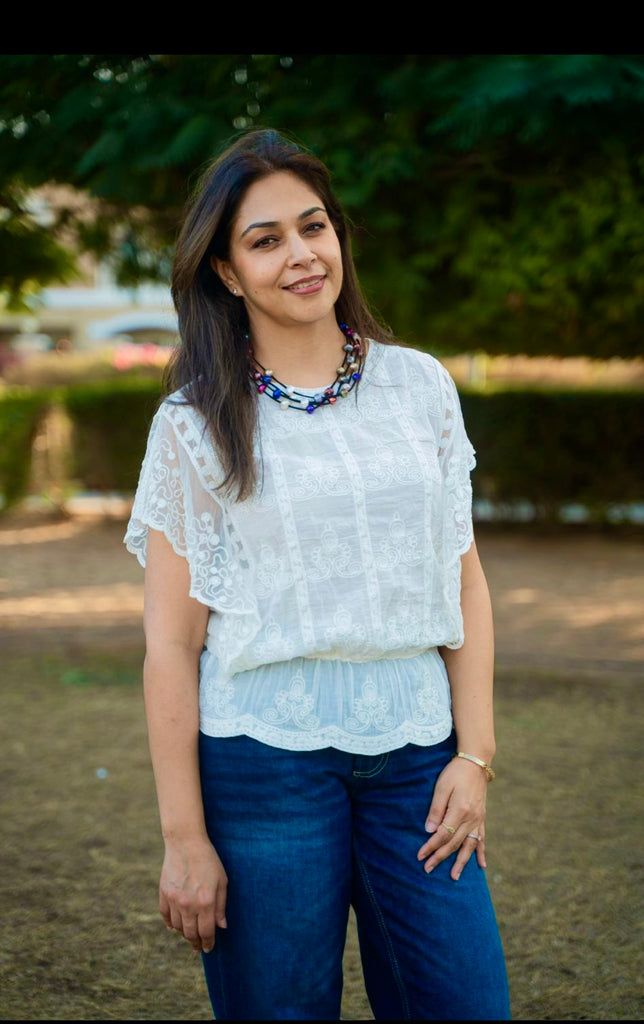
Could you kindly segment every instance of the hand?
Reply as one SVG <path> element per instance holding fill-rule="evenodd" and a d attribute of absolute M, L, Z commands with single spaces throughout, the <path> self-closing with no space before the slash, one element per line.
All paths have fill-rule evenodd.
<path fill-rule="evenodd" d="M 458 848 L 459 852 L 450 873 L 452 879 L 458 880 L 466 863 L 475 851 L 479 867 L 486 868 L 485 849 L 485 823 L 487 788 L 488 784 L 484 774 L 479 767 L 462 759 L 455 758 L 445 768 L 438 778 L 425 826 L 431 837 L 418 851 L 418 860 L 425 860 L 424 870 L 429 873 L 442 861 Z M 481 836 L 478 840 L 472 836 Z"/>
<path fill-rule="evenodd" d="M 174 929 L 181 933 L 196 952 L 209 952 L 214 948 L 216 927 L 227 928 L 225 914 L 227 886 L 227 876 L 221 861 L 209 840 L 205 838 L 187 842 L 166 840 L 166 852 L 162 869 L 159 888 L 159 906 L 161 915 L 168 929 Z"/>

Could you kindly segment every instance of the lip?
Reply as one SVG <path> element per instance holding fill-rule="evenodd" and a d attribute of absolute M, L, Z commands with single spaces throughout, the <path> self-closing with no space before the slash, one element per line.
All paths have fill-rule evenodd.
<path fill-rule="evenodd" d="M 307 294 L 320 289 L 323 285 L 327 275 L 315 275 L 309 277 L 300 279 L 284 287 L 287 290 L 299 294 Z"/>

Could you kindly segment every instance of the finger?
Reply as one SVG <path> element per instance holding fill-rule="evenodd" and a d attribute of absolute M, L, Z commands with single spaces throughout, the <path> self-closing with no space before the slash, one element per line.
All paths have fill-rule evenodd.
<path fill-rule="evenodd" d="M 227 889 L 225 885 L 218 887 L 215 903 L 215 919 L 217 927 L 223 928 L 227 928 L 226 911 L 226 903 Z"/>
<path fill-rule="evenodd" d="M 425 830 L 431 834 L 435 834 L 438 830 L 440 825 L 444 819 L 447 807 L 447 798 L 441 798 L 440 794 L 435 791 L 434 796 L 425 823 Z"/>
<path fill-rule="evenodd" d="M 211 952 L 215 945 L 215 920 L 212 912 L 198 916 L 198 923 L 197 921 L 199 936 L 199 949 L 205 953 Z"/>
<path fill-rule="evenodd" d="M 482 828 L 479 833 L 482 836 L 476 845 L 476 857 L 478 865 L 482 868 L 487 868 L 485 849 L 485 836 L 484 831 Z"/>
<path fill-rule="evenodd" d="M 182 921 L 182 927 L 179 929 L 188 943 L 196 952 L 200 952 L 202 947 L 202 942 L 199 934 L 197 917 L 184 917 Z"/>
<path fill-rule="evenodd" d="M 429 856 L 441 847 L 451 843 L 457 833 L 458 827 L 444 820 L 442 820 L 438 825 L 435 832 L 431 837 L 419 850 L 417 856 L 419 860 Z"/>
<path fill-rule="evenodd" d="M 420 848 L 417 856 L 419 860 L 425 860 L 424 870 L 428 873 L 442 861 L 461 846 L 464 836 L 464 828 L 442 823 L 436 834 Z"/>
<path fill-rule="evenodd" d="M 465 821 L 458 825 L 449 823 L 446 816 L 440 823 L 437 833 L 427 842 L 422 846 L 417 855 L 419 860 L 426 860 L 424 868 L 428 874 L 440 863 L 453 853 L 458 850 L 458 854 L 450 872 L 451 877 L 455 880 L 459 878 L 465 865 L 475 852 L 478 865 L 486 868 L 484 823 L 479 827 L 473 827 Z"/>
<path fill-rule="evenodd" d="M 164 894 L 160 892 L 159 901 L 159 910 L 162 918 L 167 928 L 172 930 L 172 923 L 171 919 L 170 906 L 168 901 Z"/>
<path fill-rule="evenodd" d="M 459 879 L 465 866 L 475 852 L 478 860 L 478 848 L 480 840 L 477 837 L 477 833 L 472 832 L 467 834 L 461 846 L 457 857 L 451 870 L 450 875 L 455 881 Z"/>
<path fill-rule="evenodd" d="M 477 863 L 481 867 L 486 867 L 485 848 L 485 833 L 484 824 L 467 832 L 466 843 L 473 843 L 473 850 L 476 854 Z"/>
<path fill-rule="evenodd" d="M 215 898 L 214 908 L 198 916 L 198 922 L 203 952 L 208 953 L 212 951 L 216 942 L 216 928 L 227 929 L 227 923 L 226 916 L 227 880 L 217 886 Z"/>
<path fill-rule="evenodd" d="M 173 929 L 178 931 L 183 935 L 183 926 L 182 917 L 180 911 L 175 907 L 171 906 L 170 911 L 170 927 Z"/>

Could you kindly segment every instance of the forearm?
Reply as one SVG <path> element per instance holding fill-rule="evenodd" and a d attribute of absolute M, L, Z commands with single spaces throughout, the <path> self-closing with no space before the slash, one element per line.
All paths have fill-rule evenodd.
<path fill-rule="evenodd" d="M 441 648 L 441 653 L 447 669 L 451 689 L 453 718 L 457 737 L 458 749 L 491 763 L 495 750 L 493 704 L 494 640 L 493 617 L 489 591 L 477 555 L 473 555 L 464 574 L 461 592 L 461 603 L 464 625 L 464 644 L 458 649 Z M 465 555 L 463 568 L 466 568 Z"/>
<path fill-rule="evenodd" d="M 451 688 L 452 710 L 458 750 L 490 764 L 495 752 L 493 697 L 494 644 L 492 608 L 486 581 L 474 543 L 461 560 L 461 605 L 464 627 L 464 644 L 459 648 L 440 648 L 445 663 Z M 458 854 L 449 874 L 457 881 L 475 846 L 479 867 L 485 867 L 485 822 L 488 779 L 480 766 L 467 759 L 452 758 L 437 780 L 425 827 L 432 837 L 418 850 L 418 859 L 425 861 L 425 871 L 429 872 L 458 848 Z"/>
<path fill-rule="evenodd" d="M 198 693 L 198 656 L 196 652 L 177 644 L 167 644 L 156 650 L 146 652 L 144 667 L 144 694 L 150 751 L 156 787 L 162 833 L 166 840 L 180 839 L 184 840 L 201 839 L 206 836 L 199 775 L 198 748 L 199 718 Z"/>

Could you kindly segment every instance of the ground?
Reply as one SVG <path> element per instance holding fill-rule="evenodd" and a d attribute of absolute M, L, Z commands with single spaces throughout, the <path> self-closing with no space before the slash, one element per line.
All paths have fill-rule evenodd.
<path fill-rule="evenodd" d="M 121 544 L 126 520 L 22 514 L 0 517 L 0 649 L 2 653 L 3 713 L 0 717 L 0 772 L 4 781 L 0 891 L 4 920 L 0 941 L 0 1020 L 206 1020 L 210 1013 L 200 963 L 180 936 L 166 931 L 157 910 L 158 875 L 162 853 L 141 693 L 143 569 Z M 553 533 L 484 527 L 476 535 L 492 596 L 497 634 L 496 724 L 498 746 L 486 824 L 488 873 L 506 952 L 514 1020 L 642 1020 L 641 917 L 644 875 L 641 830 L 644 783 L 641 722 L 644 669 L 644 534 L 585 533 L 574 527 Z M 372 1020 L 363 983 L 354 921 L 350 920 L 344 962 L 343 1020 Z"/>

